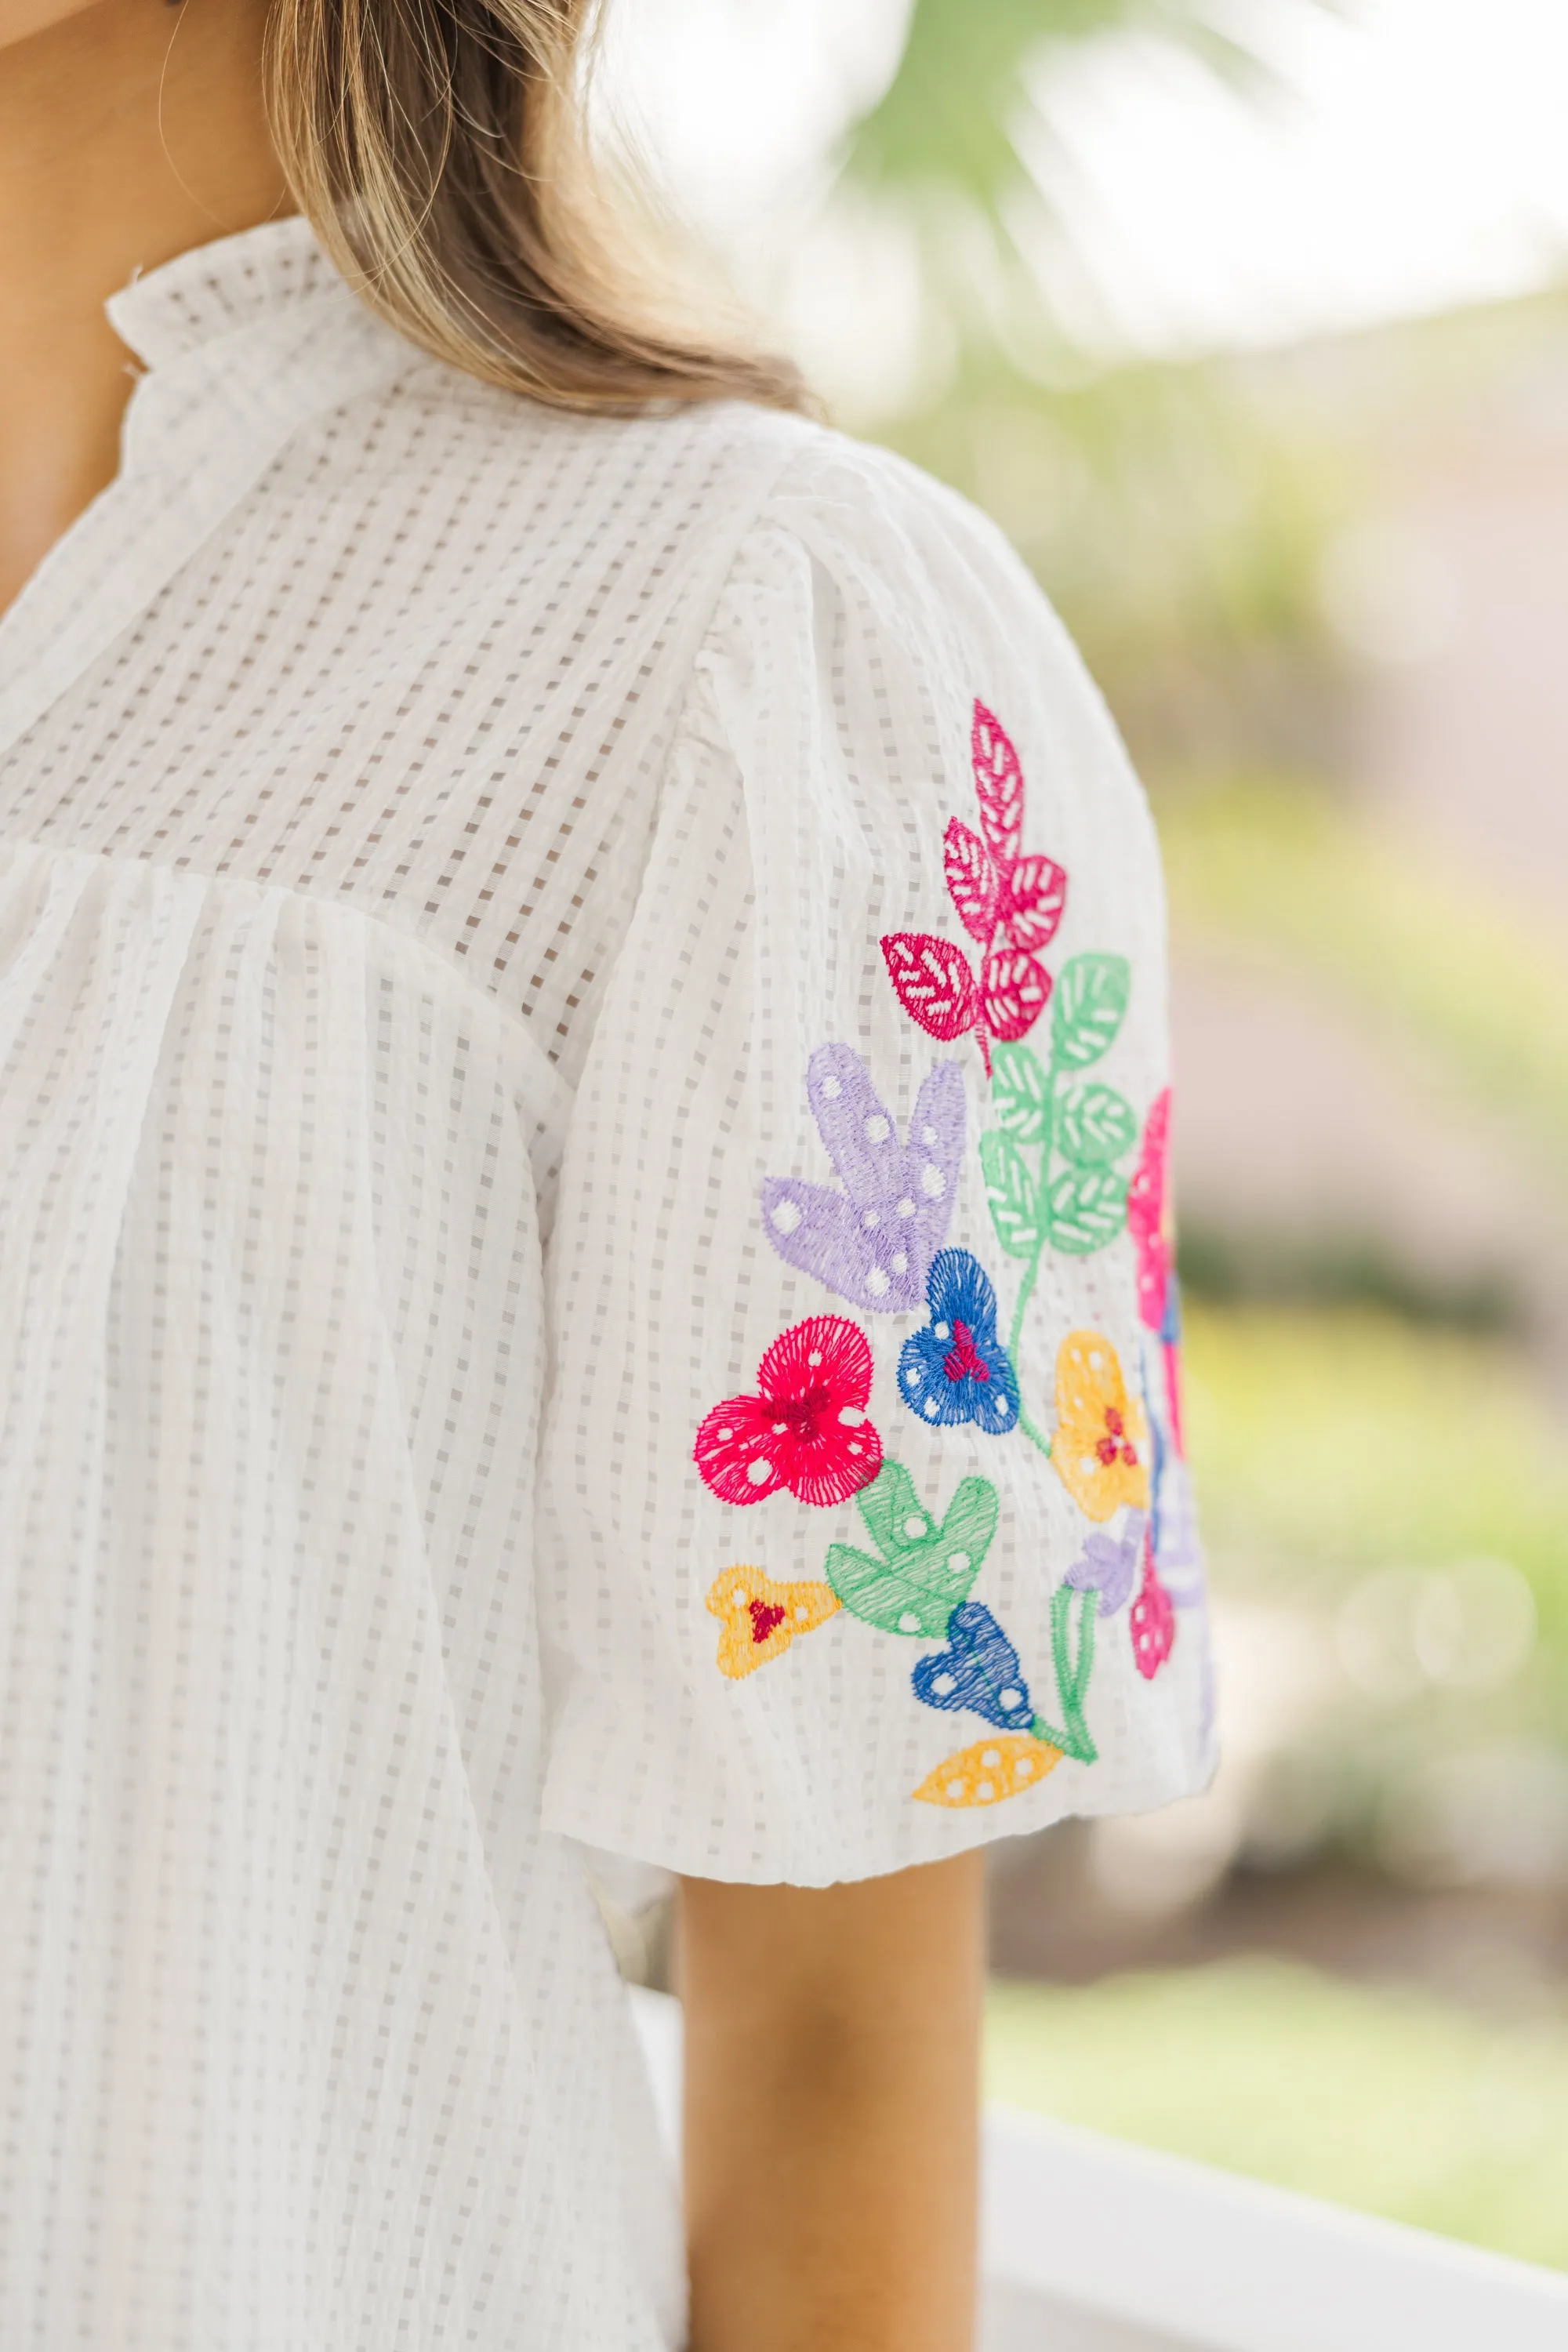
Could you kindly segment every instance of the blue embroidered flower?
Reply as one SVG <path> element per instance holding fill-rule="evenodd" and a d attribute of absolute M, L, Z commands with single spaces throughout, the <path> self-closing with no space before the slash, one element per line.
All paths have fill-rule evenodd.
<path fill-rule="evenodd" d="M 1034 1719 L 1029 1690 L 1022 1674 L 1017 1653 L 986 1606 L 969 1601 L 952 1610 L 948 1623 L 948 1649 L 919 1661 L 910 1678 L 916 1696 L 930 1706 L 948 1711 L 972 1711 L 1003 1730 L 1030 1731 Z"/>
<path fill-rule="evenodd" d="M 962 1249 L 943 1249 L 933 1260 L 926 1286 L 931 1322 L 906 1340 L 899 1360 L 898 1383 L 906 1403 L 926 1423 L 944 1426 L 971 1421 L 990 1434 L 1008 1434 L 1018 1422 L 1019 1396 L 1015 1370 L 996 1332 L 997 1303 L 994 1286 L 975 1257 Z"/>

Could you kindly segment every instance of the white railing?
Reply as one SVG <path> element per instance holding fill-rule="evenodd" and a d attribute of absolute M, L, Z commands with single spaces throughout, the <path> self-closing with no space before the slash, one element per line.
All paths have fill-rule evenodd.
<path fill-rule="evenodd" d="M 1568 2277 L 1065 2125 L 994 2106 L 985 2117 L 984 2213 L 984 2352 L 1568 2352 Z M 668 1997 L 638 1990 L 632 1997 L 669 2144 L 677 2145 L 679 2091 L 679 2008 Z"/>

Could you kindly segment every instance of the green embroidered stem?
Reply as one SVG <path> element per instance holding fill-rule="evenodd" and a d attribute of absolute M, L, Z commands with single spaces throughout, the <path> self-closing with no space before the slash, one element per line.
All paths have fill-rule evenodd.
<path fill-rule="evenodd" d="M 1026 1409 L 1023 1391 L 1020 1351 L 1025 1318 L 1035 1290 L 1047 1243 L 1047 1228 L 1043 1216 L 1037 1223 L 1037 1237 L 1019 1286 L 1010 1333 L 1009 1353 L 1019 1386 L 1019 1430 L 1048 1459 L 1051 1454 L 1051 1441 L 1042 1435 Z M 1057 1098 L 1060 1072 L 1053 1058 L 1041 1108 L 1041 1126 L 1037 1200 L 1044 1203 L 1049 1174 Z"/>
<path fill-rule="evenodd" d="M 1019 1419 L 1017 1425 L 1020 1431 L 1026 1437 L 1047 1460 L 1051 1458 L 1053 1451 L 1053 1441 L 1039 1431 L 1020 1404 Z"/>
<path fill-rule="evenodd" d="M 1115 1089 L 1083 1075 L 1105 1055 L 1119 1033 L 1127 1007 L 1131 975 L 1126 958 L 1087 952 L 1074 957 L 1063 967 L 1052 998 L 1051 1052 L 1047 1065 L 1024 1043 L 999 1043 L 991 1060 L 991 1090 L 998 1124 L 980 1135 L 979 1147 L 993 1224 L 1005 1252 L 1023 1263 L 1007 1348 L 1022 1391 L 1020 1361 L 1024 1328 L 1047 1247 L 1073 1257 L 1107 1248 L 1126 1228 L 1129 1180 L 1121 1165 L 1136 1143 L 1140 1129 L 1131 1107 Z M 1019 1428 L 1047 1455 L 1051 1448 L 1021 1401 Z"/>
<path fill-rule="evenodd" d="M 1051 1613 L 1053 1659 L 1060 1708 L 1067 1728 L 1061 1731 L 1037 1715 L 1030 1725 L 1034 1736 L 1058 1748 L 1066 1756 L 1087 1764 L 1098 1760 L 1098 1750 L 1087 1727 L 1083 1706 L 1092 1669 L 1099 1594 L 1092 1589 L 1079 1592 L 1064 1584 L 1053 1595 Z M 1072 1603 L 1075 1598 L 1079 1601 L 1076 1660 L 1072 1654 L 1071 1628 Z"/>

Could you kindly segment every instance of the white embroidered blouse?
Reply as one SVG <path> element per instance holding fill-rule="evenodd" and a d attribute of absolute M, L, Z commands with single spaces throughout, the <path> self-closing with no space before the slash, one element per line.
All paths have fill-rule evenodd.
<path fill-rule="evenodd" d="M 1152 1806 L 1200 1787 L 1211 1766 L 1202 1578 L 1182 1463 L 1165 1167 L 1168 1115 L 1162 896 L 1148 813 L 1100 704 L 1038 593 L 990 525 L 905 465 L 805 424 L 735 406 L 617 422 L 546 413 L 445 371 L 365 315 L 295 221 L 193 252 L 116 298 L 113 322 L 142 361 L 120 475 L 0 623 L 0 1740 L 6 1924 L 0 1944 L 0 2342 L 98 2352 L 650 2352 L 680 2340 L 680 2238 L 624 2003 L 575 1840 L 706 1876 L 816 1883 L 888 1871 L 1056 1819 Z"/>

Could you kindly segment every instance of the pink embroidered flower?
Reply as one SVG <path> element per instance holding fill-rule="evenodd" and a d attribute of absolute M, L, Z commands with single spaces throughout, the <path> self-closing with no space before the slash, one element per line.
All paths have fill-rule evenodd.
<path fill-rule="evenodd" d="M 1130 1612 L 1129 1621 L 1132 1643 L 1134 1662 L 1141 1675 L 1151 1681 L 1170 1655 L 1174 1642 L 1176 1626 L 1174 1607 L 1170 1594 L 1161 1580 L 1154 1561 L 1152 1527 L 1145 1534 L 1144 1565 L 1142 1583 Z"/>
<path fill-rule="evenodd" d="M 1168 1163 L 1172 1095 L 1168 1087 L 1158 1096 L 1147 1117 L 1139 1162 L 1128 1187 L 1127 1223 L 1136 1248 L 1139 1308 L 1142 1319 L 1148 1329 L 1160 1334 L 1164 1324 L 1173 1255 L 1173 1223 L 1168 1206 Z"/>
<path fill-rule="evenodd" d="M 719 1499 L 732 1505 L 752 1505 L 785 1486 L 800 1502 L 833 1508 L 875 1479 L 882 1465 L 881 1440 L 866 1415 L 873 1369 L 870 1347 L 860 1328 L 844 1318 L 816 1317 L 791 1328 L 768 1348 L 758 1369 L 758 1394 L 733 1397 L 707 1413 L 697 1434 L 693 1454 L 703 1480 Z"/>
<path fill-rule="evenodd" d="M 1159 1335 L 1163 1345 L 1167 1418 L 1175 1452 L 1184 1455 L 1179 1347 L 1181 1323 L 1179 1292 L 1174 1266 L 1175 1241 L 1169 1172 L 1172 1091 L 1168 1087 L 1155 1099 L 1146 1121 L 1141 1157 L 1128 1191 L 1127 1222 L 1135 1244 L 1140 1315 L 1146 1328 Z"/>
<path fill-rule="evenodd" d="M 977 975 L 961 947 L 936 935 L 901 932 L 884 935 L 881 945 L 890 979 L 906 1012 L 929 1034 L 947 1043 L 974 1031 L 989 1075 L 991 1041 L 1016 1042 L 1032 1028 L 1049 999 L 1053 980 L 1034 951 L 1049 944 L 1061 920 L 1068 880 L 1063 868 L 1047 856 L 1022 852 L 1025 787 L 1016 751 L 994 715 L 976 700 L 972 726 L 972 763 L 983 833 L 978 836 L 955 817 L 947 826 L 943 866 L 949 895 L 964 928 L 983 950 Z"/>

